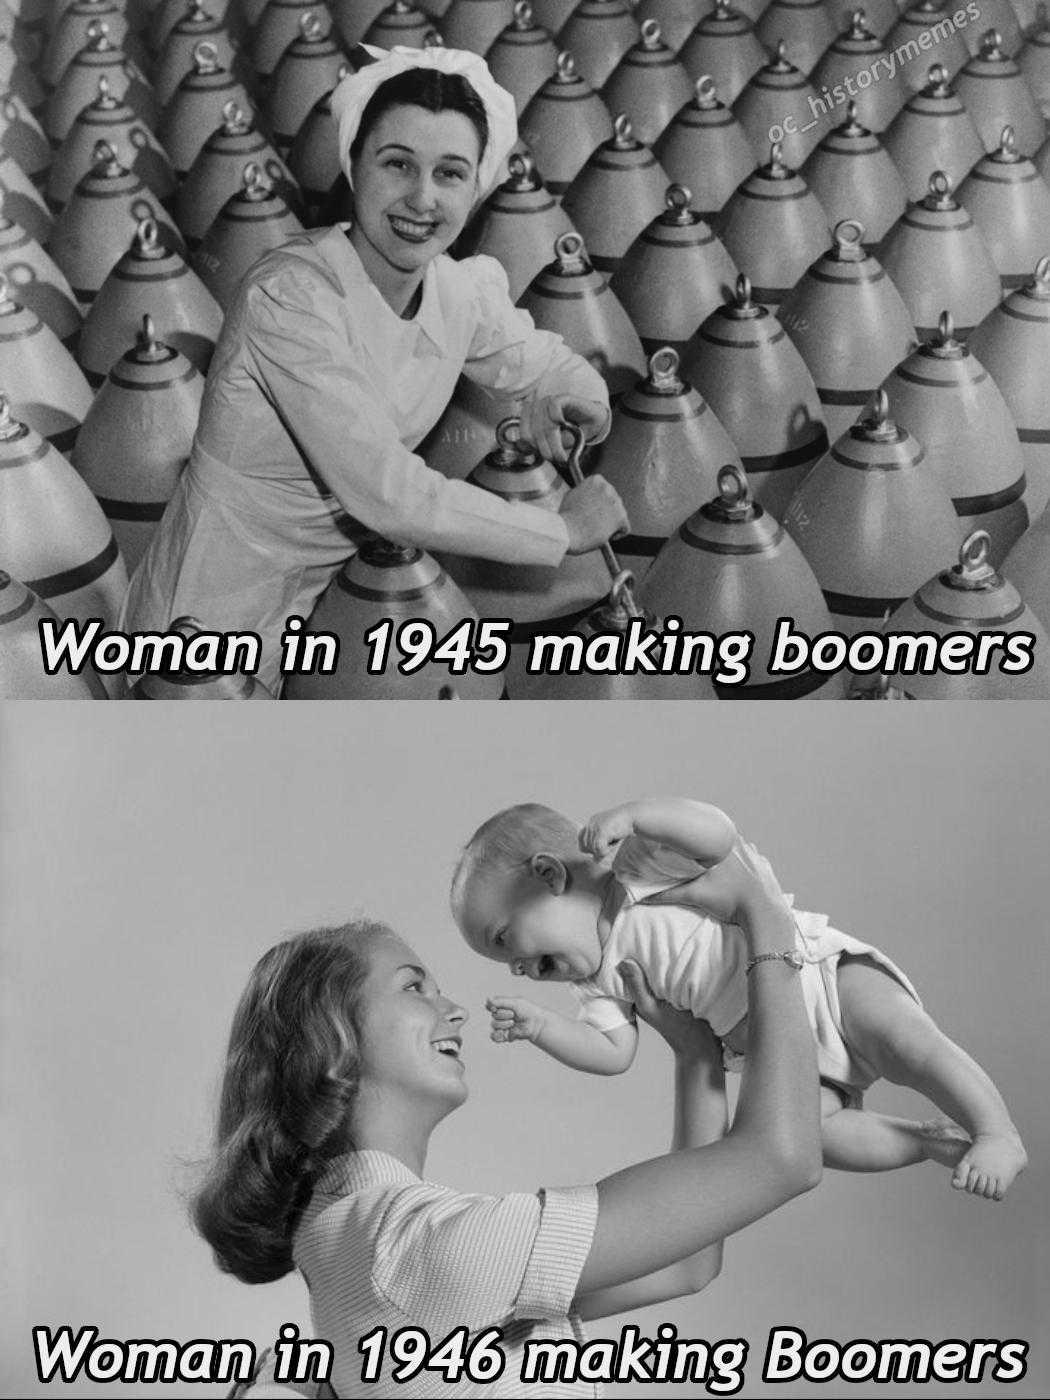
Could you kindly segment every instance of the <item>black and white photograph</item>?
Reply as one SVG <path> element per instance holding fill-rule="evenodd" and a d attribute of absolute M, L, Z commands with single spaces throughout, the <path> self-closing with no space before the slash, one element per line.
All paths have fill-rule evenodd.
<path fill-rule="evenodd" d="M 3 1323 L 3 1394 L 228 1394 L 239 1377 L 243 1396 L 790 1395 L 1042 1395 L 1047 1383 L 1046 853 L 1050 836 L 1050 759 L 1043 706 L 1000 709 L 918 707 L 719 706 L 704 726 L 692 706 L 315 706 L 310 726 L 289 727 L 270 707 L 192 707 L 159 728 L 156 709 L 10 706 L 0 715 L 0 791 L 9 1288 Z"/>

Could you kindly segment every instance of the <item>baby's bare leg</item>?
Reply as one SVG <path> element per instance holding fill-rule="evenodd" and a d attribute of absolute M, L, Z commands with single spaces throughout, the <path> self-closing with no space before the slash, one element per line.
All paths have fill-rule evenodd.
<path fill-rule="evenodd" d="M 839 1093 L 827 1086 L 822 1086 L 821 1097 L 823 1155 L 824 1165 L 839 1170 L 861 1172 L 888 1171 L 932 1159 L 946 1166 L 955 1166 L 970 1146 L 970 1139 L 958 1126 L 946 1119 L 929 1122 L 920 1122 L 844 1106 Z"/>
<path fill-rule="evenodd" d="M 1028 1161 L 1021 1140 L 995 1084 L 975 1061 L 945 1035 L 892 976 L 866 957 L 845 957 L 838 966 L 838 989 L 846 1041 L 880 1076 L 923 1093 L 969 1133 L 972 1143 L 955 1164 L 952 1185 L 976 1195 L 999 1200 Z"/>

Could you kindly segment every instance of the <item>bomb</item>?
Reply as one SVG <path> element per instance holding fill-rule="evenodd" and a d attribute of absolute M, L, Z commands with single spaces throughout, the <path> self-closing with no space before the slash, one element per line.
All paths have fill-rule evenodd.
<path fill-rule="evenodd" d="M 941 558 L 953 555 L 963 535 L 949 492 L 924 462 L 925 452 L 912 435 L 890 418 L 887 395 L 881 388 L 874 396 L 872 412 L 842 435 L 800 486 L 785 511 L 784 522 L 811 565 L 840 631 L 854 632 L 900 607 Z"/>
<path fill-rule="evenodd" d="M 757 38 L 771 51 L 778 43 L 783 43 L 787 58 L 804 74 L 810 73 L 823 53 L 836 38 L 835 22 L 822 0 L 771 0 L 756 27 Z"/>
<path fill-rule="evenodd" d="M 906 423 L 924 447 L 928 464 L 950 495 L 967 533 L 978 527 L 989 533 L 991 562 L 997 566 L 1028 525 L 1028 512 L 1023 498 L 1025 489 L 1024 461 L 1016 429 L 1008 407 L 993 380 L 967 346 L 956 337 L 950 312 L 941 314 L 937 333 L 895 369 L 883 383 L 895 418 Z"/>
<path fill-rule="evenodd" d="M 547 30 L 537 23 L 529 0 L 515 0 L 513 21 L 497 38 L 486 55 L 486 61 L 494 80 L 514 96 L 517 115 L 521 116 L 531 100 L 555 74 L 558 55 L 557 47 Z"/>
<path fill-rule="evenodd" d="M 844 694 L 844 680 L 805 669 L 787 678 L 769 671 L 777 619 L 789 615 L 809 636 L 830 629 L 832 624 L 817 580 L 794 540 L 752 496 L 746 478 L 737 467 L 727 465 L 718 473 L 718 495 L 695 512 L 661 550 L 639 590 L 638 603 L 658 617 L 678 616 L 686 629 L 719 635 L 750 633 L 753 639 L 748 680 L 742 684 L 717 684 L 720 699 L 838 699 Z"/>
<path fill-rule="evenodd" d="M 55 221 L 43 199 L 30 179 L 21 169 L 13 157 L 0 154 L 0 188 L 3 192 L 4 208 L 7 215 L 16 222 L 41 246 L 47 245 Z"/>
<path fill-rule="evenodd" d="M 884 80 L 887 69 L 893 67 L 893 61 L 870 24 L 868 10 L 856 9 L 848 26 L 829 46 L 810 75 L 811 84 L 820 97 L 822 116 L 832 117 L 836 103 L 841 104 L 848 93 L 857 92 L 851 99 L 855 102 L 857 119 L 871 132 L 881 133 L 888 127 L 904 103 L 907 93 L 901 84 Z M 898 16 L 892 0 L 888 0 L 892 15 L 891 24 Z M 866 75 L 867 82 L 859 81 L 862 74 Z"/>
<path fill-rule="evenodd" d="M 638 580 L 642 580 L 654 556 L 682 522 L 717 490 L 717 470 L 728 461 L 743 471 L 739 455 L 727 432 L 700 394 L 680 376 L 678 354 L 667 346 L 650 356 L 648 374 L 615 403 L 609 436 L 596 448 L 590 469 L 603 475 L 618 491 L 631 524 L 631 534 L 618 540 L 617 555 Z"/>
<path fill-rule="evenodd" d="M 1003 128 L 999 148 L 979 160 L 959 189 L 958 199 L 971 215 L 986 244 L 999 273 L 1002 287 L 1006 290 L 1021 286 L 1027 278 L 1029 270 L 1045 251 L 1047 230 L 1050 226 L 1050 189 L 1030 161 L 1017 151 L 1012 127 Z"/>
<path fill-rule="evenodd" d="M 575 232 L 570 218 L 544 185 L 529 154 L 514 153 L 508 159 L 509 179 L 498 187 L 481 208 L 472 225 L 462 237 L 462 254 L 485 254 L 496 258 L 507 272 L 511 298 L 516 301 L 549 263 L 551 247 L 562 234 Z"/>
<path fill-rule="evenodd" d="M 243 84 L 220 63 L 215 46 L 206 39 L 198 42 L 193 51 L 193 70 L 182 79 L 175 94 L 164 109 L 157 127 L 157 135 L 168 154 L 178 177 L 187 175 L 208 138 L 223 122 L 224 109 L 232 101 L 245 112 L 253 112 L 251 100 Z"/>
<path fill-rule="evenodd" d="M 15 222 L 7 216 L 3 201 L 4 193 L 0 188 L 0 269 L 17 299 L 43 321 L 68 348 L 75 341 L 80 329 L 82 317 L 72 291 L 65 276 L 45 251 Z"/>
<path fill-rule="evenodd" d="M 87 668 L 77 676 L 62 668 L 54 675 L 48 675 L 43 663 L 39 626 L 42 621 L 50 621 L 58 629 L 60 621 L 55 612 L 30 590 L 0 569 L 0 700 L 75 699 L 108 699 L 107 693 L 94 673 Z"/>
<path fill-rule="evenodd" d="M 640 28 L 633 15 L 629 0 L 580 0 L 557 35 L 558 47 L 573 54 L 579 71 L 595 89 L 602 89 L 618 64 L 628 51 L 640 41 Z"/>
<path fill-rule="evenodd" d="M 714 0 L 640 0 L 635 13 L 639 24 L 653 18 L 660 26 L 664 43 L 676 53 L 680 50 L 693 31 L 699 19 L 713 8 Z"/>
<path fill-rule="evenodd" d="M 988 556 L 988 536 L 976 530 L 964 542 L 958 554 L 958 563 L 928 580 L 898 612 L 886 630 L 925 634 L 944 648 L 951 648 L 949 668 L 942 659 L 929 665 L 931 646 L 915 649 L 926 675 L 911 667 L 891 672 L 909 696 L 919 699 L 1050 699 L 1050 639 L 1033 612 L 1025 605 L 1016 588 L 993 569 Z"/>
<path fill-rule="evenodd" d="M 196 429 L 205 383 L 197 369 L 172 346 L 159 341 L 151 316 L 145 314 L 136 345 L 127 351 L 113 366 L 88 411 L 73 450 L 72 461 L 103 507 L 129 572 L 133 571 L 144 553 L 186 464 Z"/>
<path fill-rule="evenodd" d="M 875 247 L 905 210 L 907 201 L 904 184 L 893 162 L 875 135 L 858 121 L 856 104 L 850 100 L 845 121 L 827 134 L 807 161 L 802 173 L 832 227 L 846 217 L 856 219 L 864 226 L 868 246 Z"/>
<path fill-rule="evenodd" d="M 52 144 L 56 147 L 66 138 L 78 115 L 96 96 L 100 79 L 105 76 L 114 96 L 124 101 L 151 130 L 155 129 L 158 118 L 158 107 L 153 91 L 139 70 L 120 49 L 109 42 L 107 22 L 99 21 L 90 25 L 88 43 L 75 57 L 48 99 L 43 113 L 42 124 Z"/>
<path fill-rule="evenodd" d="M 92 169 L 97 143 L 102 139 L 112 148 L 128 154 L 129 168 L 159 201 L 169 200 L 175 190 L 175 176 L 166 153 L 150 129 L 126 100 L 117 98 L 111 91 L 108 79 L 103 75 L 98 81 L 98 94 L 78 115 L 72 127 L 55 153 L 45 188 L 46 196 L 53 209 L 60 211 L 70 199 L 79 181 Z"/>
<path fill-rule="evenodd" d="M 422 48 L 427 34 L 433 30 L 433 20 L 421 9 L 416 7 L 407 0 L 395 0 L 379 14 L 369 27 L 362 41 L 369 45 L 389 49 L 395 46 L 415 48 Z"/>
<path fill-rule="evenodd" d="M 752 292 L 756 299 L 772 308 L 779 304 L 827 245 L 828 221 L 825 211 L 803 177 L 785 163 L 781 143 L 771 145 L 769 161 L 746 179 L 726 204 L 716 222 L 727 251 L 752 280 Z"/>
<path fill-rule="evenodd" d="M 299 17 L 299 33 L 279 59 L 267 93 L 267 110 L 276 148 L 280 154 L 286 156 L 299 129 L 316 102 L 333 89 L 347 61 L 327 24 L 315 10 L 307 9 Z"/>
<path fill-rule="evenodd" d="M 895 80 L 908 91 L 917 92 L 925 85 L 925 71 L 917 60 L 920 52 L 927 52 L 935 45 L 939 64 L 949 80 L 965 66 L 970 56 L 963 34 L 956 27 L 943 0 L 920 0 L 905 10 L 886 38 L 886 48 L 899 57 Z M 925 35 L 927 42 L 921 43 Z"/>
<path fill-rule="evenodd" d="M 770 142 L 781 142 L 785 158 L 793 168 L 800 168 L 820 140 L 819 123 L 812 119 L 819 99 L 805 77 L 787 58 L 784 44 L 781 40 L 773 58 L 754 75 L 735 102 L 733 111 L 748 137 L 757 160 L 764 158 Z"/>
<path fill-rule="evenodd" d="M 600 146 L 588 160 L 563 196 L 563 208 L 586 242 L 592 264 L 604 272 L 613 272 L 634 240 L 663 209 L 665 192 L 670 182 L 649 148 L 635 138 L 629 117 L 621 113 L 614 119 L 614 137 Z"/>
<path fill-rule="evenodd" d="M 1032 156 L 1046 137 L 1046 123 L 1017 64 L 1003 51 L 1001 34 L 996 30 L 989 30 L 982 36 L 979 54 L 969 60 L 957 77 L 956 87 L 973 120 L 986 151 L 991 152 L 998 146 L 1002 129 L 1008 125 L 1013 128 L 1018 149 L 1025 155 Z"/>
<path fill-rule="evenodd" d="M 105 32 L 113 47 L 121 47 L 128 34 L 128 23 L 117 0 L 74 0 L 65 9 L 49 40 L 40 65 L 40 74 L 47 88 L 54 89 L 75 57 L 87 44 L 94 34 Z M 105 24 L 105 31 L 99 29 L 100 22 Z"/>
<path fill-rule="evenodd" d="M 453 660 L 437 661 L 430 658 L 434 645 L 454 629 L 478 627 L 477 613 L 437 561 L 418 549 L 374 538 L 366 542 L 339 572 L 318 601 L 305 632 L 330 634 L 338 638 L 338 661 L 334 673 L 289 674 L 283 691 L 286 700 L 327 699 L 437 699 L 442 686 L 452 685 L 460 699 L 498 699 L 503 687 L 501 675 L 468 668 L 461 674 L 451 669 Z M 405 648 L 409 640 L 403 625 L 409 625 L 420 648 L 406 654 L 406 661 L 422 653 L 427 659 L 401 673 L 394 638 Z M 387 628 L 386 664 L 370 670 L 379 642 L 366 640 L 376 627 Z"/>
<path fill-rule="evenodd" d="M 52 151 L 46 133 L 22 96 L 8 85 L 4 96 L 0 98 L 0 153 L 15 160 L 28 177 L 38 185 L 45 181 L 52 159 Z M 5 86 L 0 76 L 0 89 Z"/>
<path fill-rule="evenodd" d="M 653 153 L 674 182 L 691 189 L 696 210 L 707 219 L 721 210 L 735 190 L 755 169 L 755 159 L 746 135 L 730 111 L 719 101 L 715 83 L 705 74 L 696 82 L 694 100 L 683 107 L 653 147 Z"/>
<path fill-rule="evenodd" d="M 1025 286 L 1007 296 L 970 337 L 970 347 L 1003 394 L 1015 422 L 1023 450 L 1027 483 L 1026 502 L 1031 518 L 1037 520 L 1050 498 L 1050 403 L 1046 391 L 1050 367 L 1050 258 L 1042 257 Z"/>
<path fill-rule="evenodd" d="M 557 55 L 555 74 L 545 82 L 521 115 L 519 129 L 522 140 L 527 144 L 548 187 L 555 194 L 561 196 L 601 144 L 614 136 L 612 117 L 600 96 L 577 70 L 572 55 L 564 50 Z"/>
<path fill-rule="evenodd" d="M 602 95 L 610 111 L 628 113 L 638 139 L 650 146 L 656 141 L 682 106 L 690 100 L 694 89 L 689 75 L 662 38 L 659 24 L 650 18 L 641 24 L 641 40 L 625 54 L 603 87 Z"/>
<path fill-rule="evenodd" d="M 732 7 L 728 0 L 717 0 L 714 9 L 700 20 L 679 52 L 679 59 L 694 82 L 709 74 L 716 75 L 719 91 L 727 103 L 732 104 L 768 61 L 769 55 L 755 34 L 753 23 L 741 7 Z"/>
<path fill-rule="evenodd" d="M 963 103 L 949 83 L 947 68 L 940 64 L 930 66 L 928 82 L 922 90 L 911 97 L 885 133 L 882 143 L 902 176 L 909 200 L 920 200 L 926 194 L 931 173 L 942 170 L 954 185 L 959 185 L 984 152 L 976 128 Z"/>
<path fill-rule="evenodd" d="M 900 293 L 921 338 L 927 339 L 935 333 L 940 309 L 951 306 L 960 336 L 965 337 L 997 306 L 1000 296 L 999 275 L 992 258 L 969 213 L 953 198 L 950 178 L 942 171 L 935 171 L 930 178 L 928 193 L 922 201 L 911 206 L 889 232 L 880 251 L 883 267 Z"/>
<path fill-rule="evenodd" d="M 70 452 L 79 427 L 92 401 L 91 389 L 76 363 L 55 334 L 35 313 L 16 300 L 6 274 L 0 272 L 0 379 L 11 413 L 23 420 L 61 452 Z"/>
<path fill-rule="evenodd" d="M 341 172 L 336 122 L 333 116 L 331 104 L 333 88 L 316 102 L 299 129 L 288 153 L 288 169 L 300 188 L 309 228 Z M 352 69 L 345 60 L 337 71 L 336 86 Z"/>
<path fill-rule="evenodd" d="M 1017 588 L 1021 596 L 1038 618 L 1044 629 L 1050 630 L 1050 513 L 1045 511 L 1029 528 L 1008 554 L 1001 568 L 1002 575 Z"/>
<path fill-rule="evenodd" d="M 242 189 L 227 201 L 193 256 L 193 265 L 202 281 L 223 309 L 227 308 L 243 276 L 257 259 L 304 228 L 255 161 L 244 166 Z"/>
<path fill-rule="evenodd" d="M 222 21 L 215 16 L 209 0 L 207 10 L 203 0 L 189 0 L 182 15 L 172 27 L 159 50 L 153 74 L 153 85 L 156 99 L 162 109 L 171 100 L 183 78 L 194 68 L 193 51 L 198 41 L 207 40 L 215 47 L 218 60 L 223 66 L 233 70 L 237 57 L 237 51 Z"/>
<path fill-rule="evenodd" d="M 441 17 L 441 33 L 448 48 L 465 49 L 484 56 L 514 18 L 514 0 L 454 0 Z"/>
<path fill-rule="evenodd" d="M 755 498 L 777 519 L 797 486 L 826 449 L 828 441 L 817 390 L 803 360 L 777 319 L 762 304 L 753 301 L 749 278 L 739 275 L 734 296 L 702 323 L 683 357 L 683 373 L 704 397 L 737 446 Z"/>
<path fill-rule="evenodd" d="M 914 329 L 906 305 L 878 262 L 863 250 L 864 227 L 854 220 L 844 220 L 835 226 L 833 247 L 811 267 L 779 308 L 778 316 L 806 363 L 816 384 L 829 435 L 834 438 L 846 431 L 887 373 L 915 346 Z"/>
<path fill-rule="evenodd" d="M 132 685 L 126 698 L 137 700 L 173 700 L 182 701 L 221 700 L 268 700 L 273 698 L 267 689 L 251 675 L 203 669 L 198 661 L 192 666 L 185 660 L 183 666 L 142 674 Z M 180 617 L 171 623 L 168 632 L 185 639 L 186 652 L 193 655 L 195 641 L 203 631 L 200 621 L 191 617 Z"/>

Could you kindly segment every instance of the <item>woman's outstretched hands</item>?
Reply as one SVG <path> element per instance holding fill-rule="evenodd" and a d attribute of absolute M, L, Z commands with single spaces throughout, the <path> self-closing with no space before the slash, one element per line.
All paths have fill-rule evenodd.
<path fill-rule="evenodd" d="M 490 1012 L 491 1020 L 490 1036 L 493 1041 L 501 1043 L 517 1040 L 534 1041 L 542 1029 L 545 1022 L 545 1013 L 543 1008 L 523 997 L 490 997 L 486 1002 L 486 1009 Z"/>
<path fill-rule="evenodd" d="M 625 960 L 618 968 L 638 1016 L 657 1031 L 676 1055 L 704 1056 L 720 1054 L 719 1043 L 707 1022 L 697 1018 L 689 1011 L 679 1009 L 655 997 L 640 966 L 631 960 Z"/>
<path fill-rule="evenodd" d="M 609 857 L 620 843 L 634 832 L 634 822 L 629 803 L 594 814 L 580 830 L 579 841 L 580 849 L 600 861 Z"/>
<path fill-rule="evenodd" d="M 648 898 L 646 902 L 653 904 L 684 904 L 701 909 L 724 922 L 740 924 L 746 923 L 749 911 L 760 903 L 775 903 L 787 906 L 786 898 L 769 861 L 750 843 L 738 837 L 733 849 L 726 859 L 702 872 L 689 882 L 677 885 Z"/>
<path fill-rule="evenodd" d="M 553 395 L 539 398 L 524 404 L 521 410 L 521 437 L 532 444 L 547 461 L 562 463 L 567 462 L 570 448 L 563 438 L 563 430 L 573 426 L 579 426 L 589 440 L 604 428 L 609 418 L 609 412 L 605 405 L 599 402 L 568 395 Z"/>

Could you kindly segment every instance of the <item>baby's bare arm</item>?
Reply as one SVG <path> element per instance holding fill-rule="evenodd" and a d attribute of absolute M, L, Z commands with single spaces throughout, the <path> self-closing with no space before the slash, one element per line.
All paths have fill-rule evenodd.
<path fill-rule="evenodd" d="M 630 1023 L 604 1032 L 585 1022 L 573 1019 L 519 997 L 493 997 L 486 1003 L 492 1016 L 492 1039 L 499 1041 L 527 1039 L 556 1059 L 571 1067 L 596 1074 L 617 1074 L 626 1070 L 633 1061 L 637 1043 L 637 1027 Z"/>
<path fill-rule="evenodd" d="M 729 856 L 737 837 L 736 828 L 728 816 L 717 807 L 691 799 L 662 797 L 631 801 L 595 815 L 585 825 L 580 834 L 580 847 L 600 860 L 611 855 L 622 840 L 633 834 L 670 846 L 687 856 L 707 864 L 715 864 Z"/>

